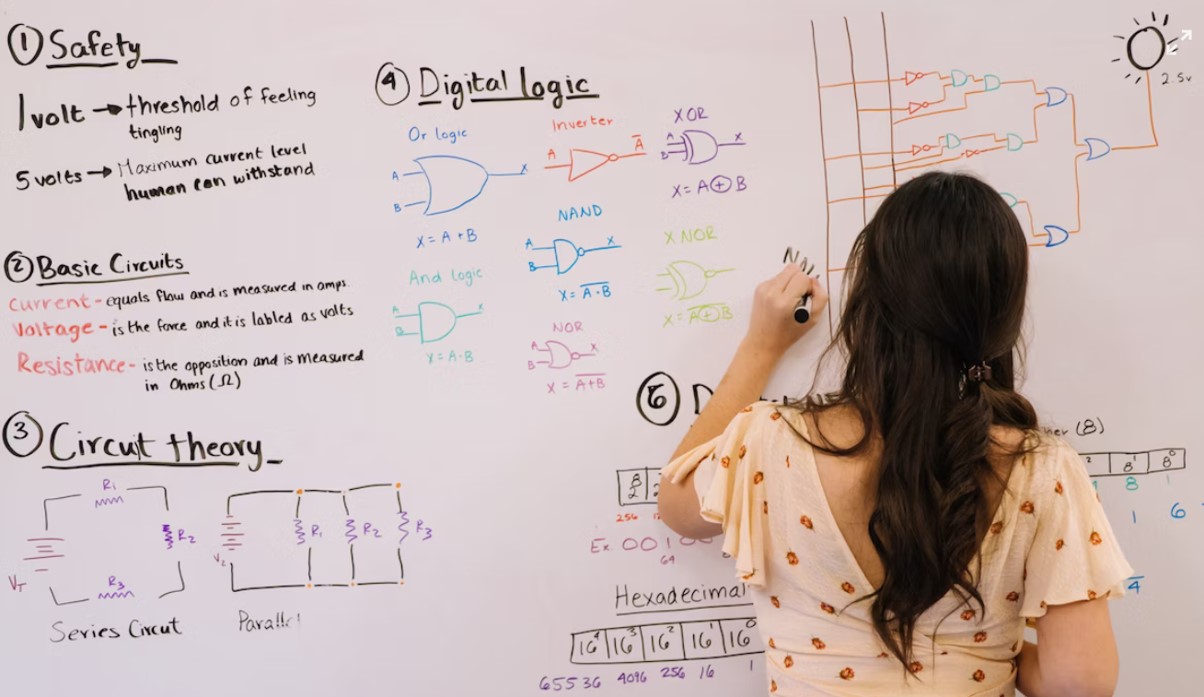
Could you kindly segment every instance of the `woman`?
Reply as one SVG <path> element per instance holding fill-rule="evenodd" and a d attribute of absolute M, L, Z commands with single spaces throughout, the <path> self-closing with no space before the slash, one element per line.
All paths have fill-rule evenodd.
<path fill-rule="evenodd" d="M 674 531 L 692 538 L 725 535 L 724 548 L 752 593 L 766 652 L 769 692 L 781 695 L 1013 695 L 1017 688 L 1030 697 L 1112 695 L 1119 664 L 1106 599 L 1124 594 L 1123 581 L 1131 574 L 1079 457 L 1063 440 L 1040 434 L 1034 409 L 1015 389 L 1015 364 L 1026 296 L 1028 245 L 1016 217 L 996 191 L 971 176 L 937 172 L 914 178 L 888 197 L 854 244 L 848 265 L 847 298 L 833 345 L 845 360 L 838 391 L 789 406 L 756 401 L 783 353 L 817 323 L 828 297 L 819 282 L 791 265 L 757 288 L 748 332 L 714 394 L 664 470 L 658 500 L 661 517 Z M 807 292 L 813 295 L 813 318 L 801 327 L 792 318 L 793 305 Z M 1024 620 L 1035 621 L 1037 644 L 1023 641 Z"/>

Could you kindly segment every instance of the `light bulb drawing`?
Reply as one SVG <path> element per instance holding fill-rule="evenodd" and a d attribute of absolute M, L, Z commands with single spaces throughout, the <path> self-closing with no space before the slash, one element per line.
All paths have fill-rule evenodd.
<path fill-rule="evenodd" d="M 1125 42 L 1125 56 L 1113 58 L 1111 62 L 1115 63 L 1126 60 L 1133 70 L 1125 74 L 1126 79 L 1134 76 L 1134 84 L 1140 83 L 1144 73 L 1156 68 L 1169 51 L 1175 51 L 1174 44 L 1180 39 L 1177 37 L 1167 40 L 1162 28 L 1167 26 L 1170 14 L 1164 15 L 1160 23 L 1155 12 L 1150 12 L 1151 20 L 1145 25 L 1134 16 L 1133 21 L 1138 28 L 1128 34 L 1116 34 L 1112 36 Z"/>

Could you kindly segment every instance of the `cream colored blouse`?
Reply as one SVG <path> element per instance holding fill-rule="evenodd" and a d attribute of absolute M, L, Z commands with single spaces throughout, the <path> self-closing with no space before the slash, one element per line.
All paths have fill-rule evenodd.
<path fill-rule="evenodd" d="M 968 697 L 1014 696 L 1016 664 L 1026 618 L 1042 617 L 1047 606 L 1125 594 L 1124 582 L 1133 572 L 1119 547 L 1082 462 L 1072 447 L 1059 438 L 1041 435 L 1039 448 L 1014 466 L 1006 491 L 980 550 L 983 574 L 977 585 L 985 603 L 985 613 L 951 593 L 919 617 L 910 677 L 873 633 L 868 600 L 853 602 L 872 590 L 837 526 L 820 483 L 812 448 L 790 428 L 808 436 L 800 411 L 763 401 L 740 412 L 720 436 L 682 455 L 664 469 L 673 482 L 694 473 L 703 518 L 724 526 L 724 551 L 734 559 L 738 576 L 749 586 L 766 652 L 768 691 L 776 695 L 885 696 L 916 694 Z"/>

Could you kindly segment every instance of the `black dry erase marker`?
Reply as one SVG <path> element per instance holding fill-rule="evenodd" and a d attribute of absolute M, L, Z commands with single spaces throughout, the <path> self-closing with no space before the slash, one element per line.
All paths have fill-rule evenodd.
<path fill-rule="evenodd" d="M 806 323 L 809 319 L 811 315 L 811 294 L 809 293 L 802 296 L 794 308 L 793 315 L 797 323 L 802 324 Z M 808 259 L 804 258 L 800 266 L 808 276 L 814 269 L 814 264 L 809 268 L 807 267 Z"/>
<path fill-rule="evenodd" d="M 806 294 L 799 300 L 794 309 L 794 318 L 798 324 L 805 324 L 810 318 L 811 294 Z"/>

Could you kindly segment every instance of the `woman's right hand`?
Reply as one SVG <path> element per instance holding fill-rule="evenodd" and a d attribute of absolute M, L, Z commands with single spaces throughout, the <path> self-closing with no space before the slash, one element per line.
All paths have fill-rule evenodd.
<path fill-rule="evenodd" d="M 783 354 L 817 324 L 828 302 L 828 293 L 816 277 L 806 275 L 798 264 L 789 263 L 776 275 L 759 284 L 755 291 L 749 327 L 744 342 L 749 345 L 777 356 Z M 794 319 L 794 310 L 799 300 L 806 294 L 812 295 L 810 317 L 806 323 L 800 324 Z"/>

